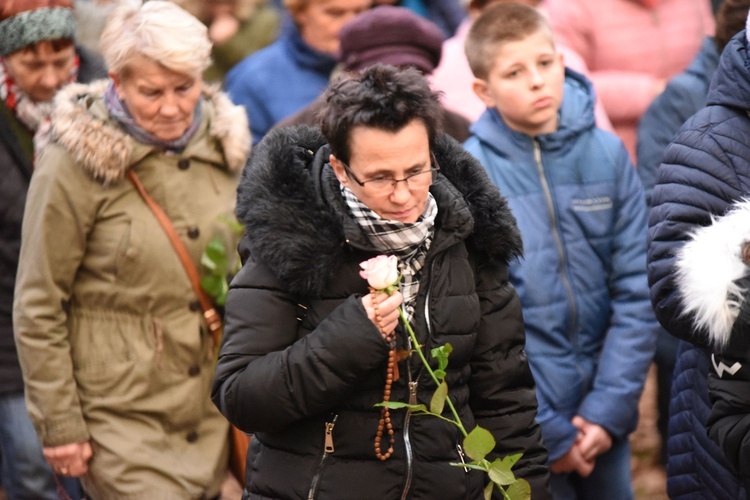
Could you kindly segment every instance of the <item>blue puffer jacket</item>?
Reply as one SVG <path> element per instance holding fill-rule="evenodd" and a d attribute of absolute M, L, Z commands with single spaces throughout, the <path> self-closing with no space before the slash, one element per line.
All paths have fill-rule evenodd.
<path fill-rule="evenodd" d="M 295 24 L 288 17 L 284 23 L 281 36 L 272 44 L 252 54 L 232 68 L 226 78 L 226 90 L 234 104 L 244 105 L 248 116 L 253 144 L 257 143 L 268 131 L 278 121 L 297 112 L 315 100 L 323 91 L 329 83 L 330 75 L 336 64 L 336 59 L 330 55 L 322 53 L 314 49 L 303 40 Z"/>
<path fill-rule="evenodd" d="M 558 131 L 533 138 L 508 128 L 495 110 L 487 110 L 472 128 L 473 135 L 464 146 L 480 160 L 499 189 L 508 199 L 522 233 L 526 259 L 511 266 L 511 280 L 521 296 L 527 333 L 527 350 L 538 389 L 539 421 L 552 462 L 570 450 L 577 433 L 570 420 L 577 414 L 606 428 L 615 438 L 623 438 L 636 427 L 638 401 L 654 350 L 657 326 L 649 304 L 645 256 L 646 206 L 640 182 L 622 143 L 612 134 L 595 128 L 592 86 L 584 77 L 567 69 Z"/>
<path fill-rule="evenodd" d="M 706 334 L 692 328 L 692 318 L 682 314 L 683 309 L 677 290 L 673 269 L 676 251 L 687 239 L 690 232 L 697 227 L 710 225 L 712 216 L 724 215 L 734 202 L 750 194 L 750 77 L 747 39 L 744 30 L 731 40 L 723 52 L 709 90 L 706 107 L 687 121 L 674 141 L 666 150 L 653 192 L 649 224 L 648 274 L 653 305 L 660 323 L 673 335 L 701 347 L 706 347 Z M 678 412 L 670 415 L 670 435 L 681 434 L 680 439 L 669 438 L 669 490 L 671 498 L 727 498 L 727 488 L 736 492 L 739 483 L 733 472 L 729 470 L 719 448 L 706 439 L 705 419 L 707 414 L 708 396 L 706 387 L 707 355 L 701 350 L 693 350 L 696 356 L 704 356 L 702 361 L 697 358 L 685 366 L 699 366 L 698 361 L 706 364 L 692 379 L 692 384 L 679 389 L 695 401 L 704 403 L 694 413 Z M 675 373 L 675 385 L 681 377 L 682 352 Z"/>

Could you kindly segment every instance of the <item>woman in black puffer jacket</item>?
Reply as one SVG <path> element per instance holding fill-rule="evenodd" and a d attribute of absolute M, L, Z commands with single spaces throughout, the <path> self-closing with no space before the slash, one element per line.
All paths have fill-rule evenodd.
<path fill-rule="evenodd" d="M 392 214 L 399 228 L 422 225 L 433 202 L 437 214 L 417 273 L 418 292 L 403 303 L 414 312 L 411 322 L 424 352 L 449 342 L 453 347 L 446 378 L 449 394 L 467 430 L 479 425 L 490 431 L 498 444 L 488 458 L 523 453 L 513 471 L 531 484 L 533 498 L 547 498 L 547 456 L 535 418 L 537 405 L 533 380 L 524 350 L 525 338 L 519 300 L 508 280 L 507 262 L 521 254 L 521 240 L 511 212 L 478 163 L 453 140 L 435 133 L 438 100 L 418 73 L 377 66 L 330 88 L 323 126 L 328 140 L 316 129 L 303 127 L 274 130 L 253 151 L 238 190 L 238 214 L 248 230 L 241 247 L 244 266 L 234 280 L 227 301 L 225 334 L 213 389 L 213 400 L 233 424 L 254 435 L 249 449 L 245 497 L 255 499 L 473 499 L 480 498 L 486 477 L 480 472 L 450 465 L 464 460 L 458 428 L 436 417 L 412 415 L 407 409 L 390 411 L 395 437 L 392 456 L 379 461 L 373 446 L 381 411 L 373 406 L 382 400 L 389 349 L 373 317 L 373 297 L 359 271 L 359 263 L 385 252 L 351 207 L 368 200 L 375 215 Z M 414 353 L 397 363 L 400 376 L 394 381 L 390 401 L 429 403 L 436 387 Z M 391 194 L 379 199 L 366 189 L 369 180 L 384 178 L 394 182 Z M 398 325 L 396 349 L 409 349 L 406 332 Z M 384 318 L 402 296 L 396 294 L 380 306 Z M 388 207 L 404 202 L 403 210 Z M 388 140 L 367 142 L 369 136 Z"/>

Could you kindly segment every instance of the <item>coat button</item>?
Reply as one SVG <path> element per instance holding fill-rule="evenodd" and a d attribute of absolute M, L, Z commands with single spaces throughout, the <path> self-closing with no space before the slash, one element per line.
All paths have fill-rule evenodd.
<path fill-rule="evenodd" d="M 180 170 L 185 170 L 189 169 L 190 165 L 190 160 L 185 158 L 179 160 L 177 165 Z"/>
<path fill-rule="evenodd" d="M 188 237 L 191 239 L 197 239 L 200 235 L 200 231 L 198 227 L 193 226 L 193 227 L 188 228 L 187 233 Z"/>
<path fill-rule="evenodd" d="M 195 365 L 190 366 L 188 370 L 188 374 L 190 377 L 194 377 L 200 374 L 201 370 L 199 365 L 195 364 Z"/>
<path fill-rule="evenodd" d="M 192 443 L 196 442 L 198 439 L 198 434 L 196 431 L 192 431 L 188 433 L 186 437 L 187 442 Z"/>
<path fill-rule="evenodd" d="M 201 306 L 200 301 L 196 300 L 189 303 L 189 310 L 192 312 L 197 312 L 201 310 Z"/>

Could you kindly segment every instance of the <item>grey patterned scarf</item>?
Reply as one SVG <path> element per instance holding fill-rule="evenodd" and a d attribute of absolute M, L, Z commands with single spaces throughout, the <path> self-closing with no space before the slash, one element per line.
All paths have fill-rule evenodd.
<path fill-rule="evenodd" d="M 369 241 L 376 249 L 385 253 L 395 255 L 399 260 L 402 277 L 400 289 L 404 297 L 404 314 L 410 322 L 413 317 L 419 285 L 420 272 L 424 265 L 426 256 L 434 235 L 434 223 L 439 209 L 431 193 L 428 193 L 428 199 L 423 215 L 414 223 L 404 223 L 382 218 L 363 203 L 347 188 L 342 185 L 342 194 L 352 217 L 363 230 Z"/>

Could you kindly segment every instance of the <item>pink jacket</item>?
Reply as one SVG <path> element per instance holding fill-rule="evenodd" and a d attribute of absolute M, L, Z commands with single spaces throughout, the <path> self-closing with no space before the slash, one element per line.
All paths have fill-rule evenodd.
<path fill-rule="evenodd" d="M 636 129 L 642 115 L 655 96 L 660 84 L 686 68 L 700 49 L 704 37 L 714 35 L 714 21 L 708 0 L 545 0 L 544 6 L 558 41 L 570 47 L 580 55 L 589 69 L 591 78 L 616 132 L 621 138 L 635 160 Z"/>
<path fill-rule="evenodd" d="M 447 108 L 465 116 L 472 122 L 476 121 L 486 108 L 484 104 L 475 94 L 472 89 L 474 77 L 464 52 L 464 45 L 472 21 L 467 18 L 459 27 L 454 37 L 443 42 L 441 60 L 439 65 L 432 74 L 431 80 L 433 89 L 444 92 L 443 101 Z M 566 66 L 589 77 L 587 68 L 581 57 L 567 47 L 557 43 L 557 48 L 563 55 Z M 597 125 L 601 128 L 612 131 L 612 127 L 600 100 L 597 100 L 595 111 Z"/>

